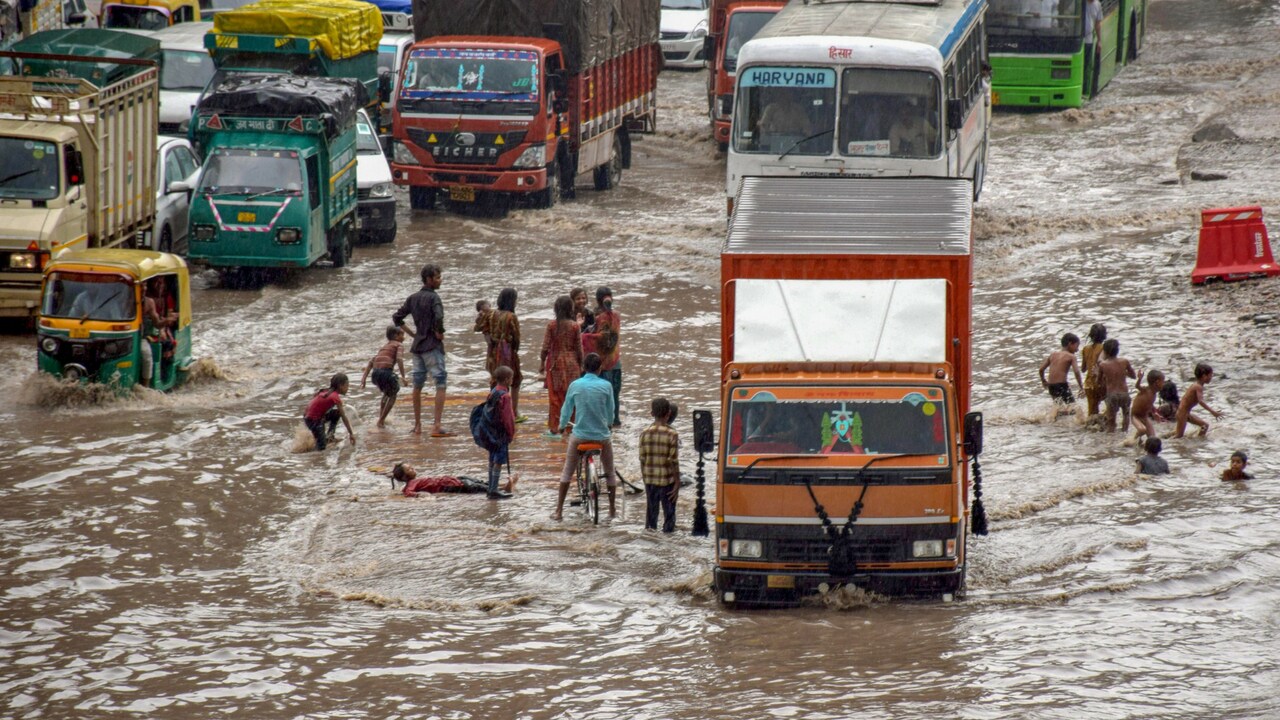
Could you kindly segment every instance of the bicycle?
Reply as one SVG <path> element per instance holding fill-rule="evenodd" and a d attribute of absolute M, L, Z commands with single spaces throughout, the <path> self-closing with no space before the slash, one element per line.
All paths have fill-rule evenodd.
<path fill-rule="evenodd" d="M 598 443 L 580 442 L 577 448 L 578 458 L 576 475 L 578 491 L 580 497 L 579 501 L 584 507 L 588 516 L 592 523 L 598 525 L 599 519 L 599 508 L 600 482 L 603 478 L 603 464 L 600 457 L 603 446 Z"/>

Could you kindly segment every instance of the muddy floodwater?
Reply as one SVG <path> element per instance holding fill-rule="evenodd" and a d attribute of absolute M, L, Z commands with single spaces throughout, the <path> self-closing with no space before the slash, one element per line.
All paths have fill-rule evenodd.
<path fill-rule="evenodd" d="M 636 442 L 650 397 L 665 393 L 683 408 L 677 430 L 689 437 L 689 409 L 715 407 L 718 390 L 718 248 L 723 236 L 723 162 L 707 132 L 703 72 L 664 72 L 658 133 L 636 142 L 634 163 L 615 192 L 595 193 L 584 175 L 577 198 L 550 211 L 516 210 L 504 218 L 408 211 L 404 195 L 395 245 L 358 248 L 350 268 L 316 270 L 257 289 L 222 290 L 213 274 L 198 275 L 193 293 L 195 354 L 208 360 L 195 383 L 176 392 L 105 400 L 35 377 L 34 336 L 9 324 L 0 336 L 0 718 L 1001 718 L 1272 718 L 1280 716 L 1280 447 L 1280 327 L 1257 317 L 1280 310 L 1280 280 L 1196 289 L 1189 286 L 1200 209 L 1260 204 L 1280 229 L 1280 10 L 1276 0 L 1153 0 L 1145 53 L 1085 109 L 1051 113 L 995 113 L 988 184 L 976 215 L 974 405 L 986 415 L 985 489 L 992 533 L 971 542 L 967 595 L 949 603 L 850 598 L 783 611 L 725 611 L 710 596 L 711 541 L 688 535 L 693 493 L 682 492 L 680 533 L 670 537 L 643 531 L 643 500 L 625 496 L 619 520 L 591 528 L 577 507 L 551 522 L 560 447 L 541 438 L 548 398 L 532 372 L 553 299 L 573 286 L 610 285 L 623 320 L 623 421 L 616 451 L 623 476 L 638 478 Z M 1165 441 L 1170 476 L 1134 476 L 1138 448 L 1053 411 L 1035 370 L 1065 331 L 1084 332 L 1103 321 L 1137 368 L 1161 368 L 1184 389 L 1196 361 L 1216 367 L 1208 403 L 1224 413 L 1207 437 Z M 466 433 L 466 415 L 486 390 L 480 337 L 471 331 L 474 302 L 517 287 L 527 385 L 520 407 L 531 419 L 513 445 L 517 497 L 498 504 L 473 495 L 405 499 L 392 493 L 386 471 L 403 459 L 432 474 L 484 475 L 483 458 Z M 445 422 L 456 438 L 415 437 L 406 393 L 385 430 L 374 428 L 377 392 L 358 388 L 359 374 L 425 262 L 442 264 L 450 387 Z M 337 370 L 352 374 L 356 440 L 324 453 L 297 453 L 299 412 L 312 392 Z M 1234 485 L 1217 479 L 1233 449 L 1247 449 L 1256 481 Z"/>

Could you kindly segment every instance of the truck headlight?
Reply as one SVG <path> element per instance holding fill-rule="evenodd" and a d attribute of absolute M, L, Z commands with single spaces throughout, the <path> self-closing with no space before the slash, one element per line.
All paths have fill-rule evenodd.
<path fill-rule="evenodd" d="M 546 164 L 545 151 L 545 145 L 535 145 L 524 150 L 514 163 L 513 167 L 522 168 L 538 168 L 542 167 Z"/>
<path fill-rule="evenodd" d="M 393 159 L 395 163 L 409 165 L 418 165 L 420 164 L 411 151 L 400 141 L 393 141 Z"/>
<path fill-rule="evenodd" d="M 201 241 L 211 241 L 215 239 L 216 235 L 216 229 L 213 225 L 199 224 L 194 226 L 194 239 Z"/>
<path fill-rule="evenodd" d="M 283 244 L 294 244 L 298 243 L 301 237 L 301 231 L 297 228 L 282 228 L 277 231 L 276 238 L 277 242 Z"/>
<path fill-rule="evenodd" d="M 751 558 L 760 558 L 762 555 L 762 542 L 758 540 L 733 540 L 731 543 L 731 555 L 736 557 Z"/>
<path fill-rule="evenodd" d="M 37 270 L 37 255 L 34 253 L 14 253 L 9 255 L 9 261 L 8 266 L 10 269 L 23 270 Z"/>
<path fill-rule="evenodd" d="M 41 349 L 47 354 L 54 355 L 58 348 L 58 343 L 56 339 L 52 337 L 45 337 L 40 344 Z"/>
<path fill-rule="evenodd" d="M 941 557 L 943 554 L 943 540 L 919 540 L 913 542 L 912 549 L 912 555 L 914 558 L 935 557 Z"/>
<path fill-rule="evenodd" d="M 393 196 L 393 185 L 390 183 L 380 183 L 373 185 L 370 191 L 370 197 L 385 198 Z"/>

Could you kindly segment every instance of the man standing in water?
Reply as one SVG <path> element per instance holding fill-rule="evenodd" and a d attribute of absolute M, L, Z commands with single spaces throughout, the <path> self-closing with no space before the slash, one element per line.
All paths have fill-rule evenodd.
<path fill-rule="evenodd" d="M 411 348 L 413 359 L 413 402 L 415 423 L 411 432 L 421 434 L 421 395 L 427 376 L 431 375 L 435 383 L 435 393 L 432 437 L 445 437 L 453 434 L 442 427 L 441 422 L 446 392 L 446 373 L 443 340 L 444 328 L 442 303 L 436 291 L 441 286 L 441 269 L 433 264 L 426 264 L 421 271 L 422 289 L 407 298 L 403 305 L 392 315 L 392 324 L 403 329 L 415 338 Z M 404 319 L 411 315 L 416 329 L 409 331 L 404 324 Z"/>

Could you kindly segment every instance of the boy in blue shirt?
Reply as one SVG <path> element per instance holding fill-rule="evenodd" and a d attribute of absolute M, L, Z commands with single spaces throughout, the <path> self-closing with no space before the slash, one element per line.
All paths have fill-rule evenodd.
<path fill-rule="evenodd" d="M 572 433 L 568 438 L 565 463 L 560 482 L 556 509 L 552 516 L 554 520 L 562 520 L 562 510 L 569 486 L 577 469 L 579 443 L 595 443 L 601 445 L 601 459 L 606 478 L 609 499 L 610 517 L 616 517 L 616 475 L 614 471 L 610 426 L 614 415 L 613 386 L 600 377 L 601 356 L 591 352 L 583 360 L 584 375 L 569 385 L 559 419 L 559 431 L 563 434 L 572 418 L 574 422 Z"/>

